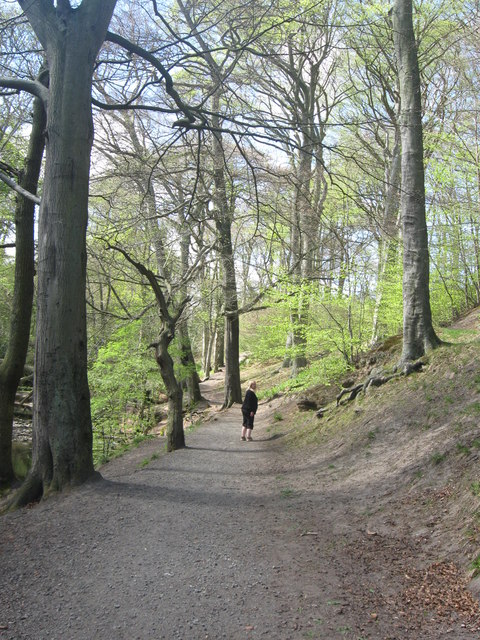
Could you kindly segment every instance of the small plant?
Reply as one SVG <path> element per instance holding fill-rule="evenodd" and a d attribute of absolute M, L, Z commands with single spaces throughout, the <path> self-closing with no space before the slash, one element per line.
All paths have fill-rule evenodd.
<path fill-rule="evenodd" d="M 457 443 L 456 447 L 458 452 L 459 453 L 467 455 L 470 454 L 470 448 L 466 445 L 461 443 Z"/>
<path fill-rule="evenodd" d="M 446 454 L 444 453 L 437 453 L 439 452 L 435 453 L 431 456 L 431 462 L 435 465 L 437 465 L 444 461 L 446 457 Z"/>
<path fill-rule="evenodd" d="M 480 572 L 480 555 L 479 555 L 471 562 L 470 567 L 473 571 L 473 577 L 479 576 Z"/>
<path fill-rule="evenodd" d="M 275 421 L 281 421 L 283 420 L 283 416 L 277 411 L 275 411 L 273 415 L 274 422 Z"/>
<path fill-rule="evenodd" d="M 480 414 L 480 402 L 477 401 L 470 404 L 465 408 L 464 412 L 468 414 L 472 414 L 476 415 Z"/>
<path fill-rule="evenodd" d="M 475 481 L 470 485 L 470 489 L 474 496 L 480 496 L 480 481 Z"/>
<path fill-rule="evenodd" d="M 293 489 L 289 488 L 285 488 L 281 490 L 281 497 L 284 498 L 289 498 L 293 496 L 294 494 L 294 493 Z"/>
<path fill-rule="evenodd" d="M 139 468 L 144 468 L 151 462 L 159 458 L 159 454 L 155 452 L 155 453 L 152 454 L 150 458 L 146 458 L 142 460 L 143 461 L 139 464 Z"/>
<path fill-rule="evenodd" d="M 377 430 L 372 430 L 368 432 L 367 436 L 369 441 L 371 442 L 375 440 L 377 436 Z"/>

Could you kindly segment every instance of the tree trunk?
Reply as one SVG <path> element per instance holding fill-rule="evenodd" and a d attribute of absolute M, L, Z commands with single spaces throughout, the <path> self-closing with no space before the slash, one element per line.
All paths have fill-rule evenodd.
<path fill-rule="evenodd" d="M 398 70 L 401 102 L 402 178 L 401 205 L 403 236 L 403 350 L 400 362 L 418 359 L 429 349 L 434 348 L 440 344 L 432 325 L 429 291 L 429 267 L 428 238 L 426 221 L 423 153 L 423 142 L 420 79 L 416 46 L 413 28 L 412 0 L 396 0 L 392 14 L 394 39 Z"/>
<path fill-rule="evenodd" d="M 223 316 L 217 315 L 215 323 L 214 357 L 213 358 L 214 363 L 213 368 L 214 372 L 220 371 L 225 365 L 225 343 L 224 339 L 225 327 L 225 322 Z"/>
<path fill-rule="evenodd" d="M 0 486 L 9 485 L 14 478 L 12 462 L 12 434 L 15 397 L 19 382 L 23 374 L 29 342 L 34 286 L 34 202 L 18 195 L 15 214 L 16 240 L 15 267 L 15 281 L 8 347 L 5 357 L 0 366 Z M 20 179 L 20 186 L 31 193 L 36 194 L 45 144 L 44 130 L 46 121 L 45 111 L 42 103 L 37 97 L 34 101 L 32 127 L 24 171 Z"/>
<path fill-rule="evenodd" d="M 188 402 L 192 407 L 203 399 L 200 389 L 200 379 L 197 372 L 194 356 L 192 350 L 187 323 L 185 320 L 181 320 L 178 325 L 177 334 L 181 349 L 181 363 L 185 371 L 185 375 L 184 379 L 188 398 Z"/>
<path fill-rule="evenodd" d="M 203 325 L 202 340 L 202 366 L 204 374 L 204 379 L 207 380 L 210 378 L 211 366 L 212 341 L 212 337 L 209 323 L 205 321 Z"/>
<path fill-rule="evenodd" d="M 212 155 L 213 153 L 215 194 L 214 199 L 216 207 L 215 223 L 219 242 L 219 249 L 223 275 L 222 286 L 224 297 L 225 323 L 225 390 L 223 407 L 228 407 L 235 403 L 242 403 L 239 361 L 239 329 L 238 300 L 231 230 L 231 214 L 228 202 L 225 179 L 224 158 L 221 132 L 217 131 L 213 133 Z M 220 107 L 218 95 L 214 97 L 213 111 L 218 114 Z M 220 125 L 219 117 L 215 114 L 212 118 L 212 124 L 214 128 L 218 129 Z"/>
<path fill-rule="evenodd" d="M 116 4 L 115 0 L 84 0 L 76 10 L 63 3 L 48 5 L 44 2 L 25 0 L 20 2 L 46 52 L 50 78 L 47 114 L 47 136 L 45 177 L 38 232 L 38 303 L 34 385 L 33 444 L 32 470 L 12 506 L 37 499 L 51 491 L 82 483 L 94 474 L 92 451 L 92 429 L 87 371 L 87 341 L 85 296 L 86 274 L 86 242 L 90 157 L 93 138 L 93 126 L 91 108 L 91 87 L 94 64 Z"/>
<path fill-rule="evenodd" d="M 392 152 L 392 157 L 387 177 L 385 207 L 381 232 L 379 258 L 376 295 L 372 327 L 372 343 L 376 342 L 379 336 L 379 316 L 382 303 L 386 276 L 388 269 L 396 259 L 399 230 L 400 191 L 401 169 L 401 150 L 400 133 L 396 127 L 395 136 L 395 143 Z"/>
<path fill-rule="evenodd" d="M 171 452 L 179 449 L 185 447 L 185 439 L 183 425 L 183 394 L 181 385 L 177 380 L 174 371 L 174 365 L 173 360 L 168 350 L 169 345 L 173 337 L 172 331 L 168 328 L 164 328 L 161 332 L 159 341 L 155 346 L 155 350 L 156 360 L 159 366 L 163 382 L 164 382 L 168 398 L 167 439 L 167 451 Z"/>

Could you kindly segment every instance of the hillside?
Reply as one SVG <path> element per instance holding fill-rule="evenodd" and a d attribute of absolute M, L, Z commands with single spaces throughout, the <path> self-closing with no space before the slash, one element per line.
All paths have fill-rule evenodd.
<path fill-rule="evenodd" d="M 354 528 L 367 534 L 361 545 L 349 548 L 352 557 L 368 566 L 371 573 L 374 566 L 389 562 L 392 571 L 405 576 L 405 605 L 429 614 L 450 616 L 453 609 L 470 611 L 480 630 L 479 608 L 461 588 L 466 583 L 478 599 L 480 592 L 480 371 L 480 313 L 477 308 L 441 334 L 448 344 L 424 358 L 421 371 L 359 394 L 353 402 L 342 401 L 339 407 L 334 400 L 340 389 L 319 387 L 298 395 L 324 405 L 323 417 L 318 417 L 315 411 L 298 412 L 298 397 L 283 398 L 269 403 L 275 414 L 269 432 L 283 441 L 285 456 L 291 469 L 288 478 L 292 490 L 305 495 L 316 493 L 320 487 L 339 496 L 334 518 L 340 531 Z M 367 379 L 372 369 L 390 371 L 400 354 L 400 345 L 392 340 L 393 348 L 372 350 L 348 384 L 352 386 Z"/>
<path fill-rule="evenodd" d="M 336 407 L 336 387 L 316 388 L 301 394 L 328 403 L 321 419 L 315 411 L 299 411 L 295 394 L 261 400 L 252 443 L 240 442 L 240 409 L 218 410 L 220 375 L 203 384 L 203 391 L 213 407 L 187 434 L 187 449 L 166 455 L 161 437 L 146 443 L 101 468 L 103 479 L 0 519 L 1 558 L 0 589 L 0 640 L 62 640 L 175 638 L 185 640 L 239 639 L 395 640 L 474 640 L 480 633 L 479 582 L 480 500 L 479 449 L 480 382 L 477 310 L 443 334 L 462 343 L 445 346 L 425 358 L 423 370 L 394 380 Z M 373 367 L 387 369 L 397 358 L 395 343 L 390 350 L 378 349 L 368 355 L 355 380 L 364 380 Z M 288 374 L 272 366 L 243 368 L 244 379 L 256 377 L 260 391 L 275 385 Z"/>

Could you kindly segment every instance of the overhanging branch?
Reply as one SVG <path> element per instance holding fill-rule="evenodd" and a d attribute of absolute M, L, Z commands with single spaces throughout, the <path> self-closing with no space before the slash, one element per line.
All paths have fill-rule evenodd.
<path fill-rule="evenodd" d="M 182 123 L 176 126 L 187 126 L 198 125 L 197 121 L 204 123 L 205 119 L 197 112 L 192 108 L 185 104 L 176 90 L 174 86 L 173 80 L 169 72 L 153 54 L 142 47 L 113 32 L 108 31 L 105 40 L 118 45 L 131 53 L 136 55 L 148 61 L 161 75 L 165 83 L 165 88 L 167 93 L 174 101 L 178 108 L 186 117 L 185 121 L 178 121 Z"/>

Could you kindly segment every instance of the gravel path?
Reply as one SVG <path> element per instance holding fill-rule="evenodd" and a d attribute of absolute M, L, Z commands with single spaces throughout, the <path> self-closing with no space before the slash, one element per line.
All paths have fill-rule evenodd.
<path fill-rule="evenodd" d="M 356 495 L 342 496 L 322 485 L 321 469 L 316 486 L 303 493 L 296 480 L 311 469 L 296 473 L 294 463 L 282 451 L 281 440 L 268 437 L 269 410 L 261 407 L 252 442 L 240 442 L 240 409 L 236 407 L 221 413 L 187 436 L 188 448 L 168 455 L 161 451 L 162 440 L 151 441 L 102 468 L 103 479 L 35 506 L 0 518 L 0 640 L 11 640 L 252 639 L 293 640 L 310 637 L 325 640 L 474 638 L 478 636 L 456 626 L 453 636 L 448 624 L 415 634 L 388 606 L 386 595 L 397 587 L 395 571 L 389 567 L 389 556 L 397 558 L 406 550 L 399 546 L 383 549 L 378 537 L 370 539 L 355 523 L 349 509 Z"/>
<path fill-rule="evenodd" d="M 236 407 L 188 436 L 188 447 L 169 456 L 159 452 L 159 441 L 150 442 L 102 469 L 103 479 L 65 496 L 58 496 L 31 509 L 4 516 L 0 522 L 0 538 L 2 545 L 0 591 L 0 636 L 1 640 L 176 638 L 289 638 L 300 622 L 291 618 L 310 585 L 298 574 L 302 563 L 295 545 L 291 548 L 291 532 L 298 533 L 298 523 L 268 470 L 273 443 L 260 439 L 245 443 L 239 439 L 239 411 Z M 261 425 L 253 432 L 261 438 Z"/>

